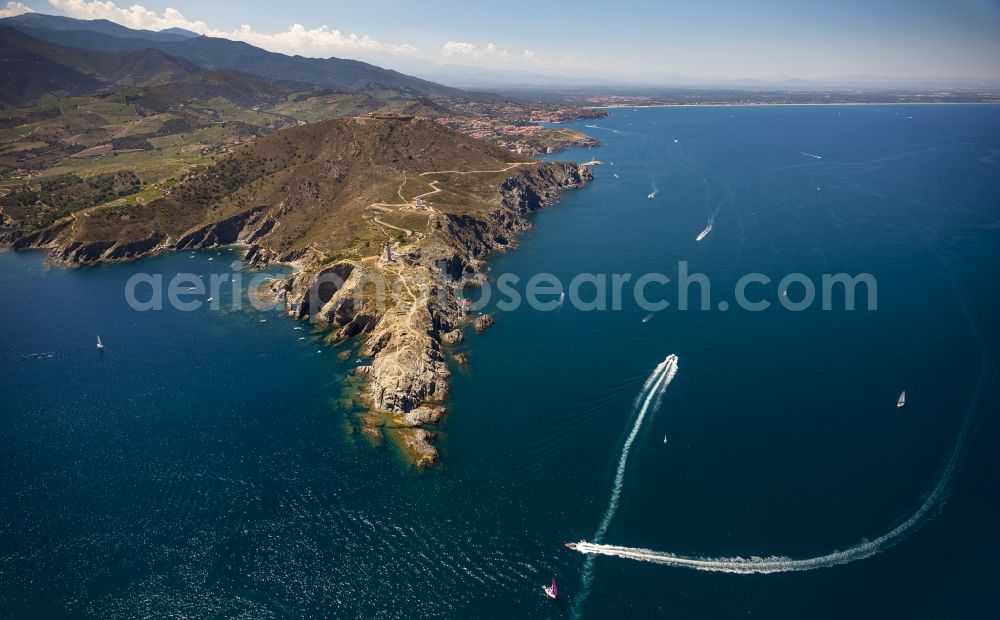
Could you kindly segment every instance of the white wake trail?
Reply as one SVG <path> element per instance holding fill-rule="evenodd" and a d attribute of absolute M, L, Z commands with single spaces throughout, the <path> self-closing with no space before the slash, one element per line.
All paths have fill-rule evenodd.
<path fill-rule="evenodd" d="M 714 216 L 708 220 L 708 221 L 705 229 L 699 233 L 697 237 L 696 236 L 696 241 L 700 241 L 704 239 L 711 231 L 713 227 L 714 221 Z"/>
<path fill-rule="evenodd" d="M 659 406 L 662 395 L 676 374 L 678 357 L 672 354 L 657 366 L 645 382 L 634 406 L 639 411 L 634 424 L 624 443 L 616 471 L 611 495 L 608 506 L 593 538 L 598 542 L 602 541 L 618 509 L 628 457 L 632 446 L 638 434 L 647 413 L 656 410 Z M 573 616 L 580 617 L 583 605 L 588 595 L 593 579 L 594 556 L 590 555 L 585 562 L 581 577 L 581 589 L 579 595 L 574 599 Z"/>
<path fill-rule="evenodd" d="M 644 397 L 640 395 L 641 405 L 636 420 L 624 444 L 616 472 L 611 496 L 608 507 L 595 535 L 595 540 L 602 539 L 608 528 L 617 510 L 623 485 L 626 465 L 632 444 L 637 436 L 646 415 L 651 409 L 650 404 L 659 405 L 659 398 L 677 373 L 677 356 L 672 354 L 659 364 L 644 385 Z"/>
<path fill-rule="evenodd" d="M 679 555 L 640 548 L 624 547 L 581 541 L 573 547 L 581 553 L 612 556 L 678 567 L 714 572 L 741 574 L 763 574 L 811 570 L 845 564 L 874 556 L 901 540 L 918 525 L 936 506 L 945 494 L 960 456 L 974 410 L 978 403 L 979 390 L 977 386 L 953 452 L 937 484 L 916 512 L 892 530 L 874 539 L 843 550 L 809 558 L 797 559 L 781 556 L 757 557 L 729 557 L 703 558 Z"/>
<path fill-rule="evenodd" d="M 921 524 L 943 500 L 960 459 L 990 366 L 990 360 L 983 343 L 982 335 L 948 264 L 938 256 L 952 281 L 958 296 L 959 303 L 973 333 L 980 355 L 980 372 L 953 449 L 937 483 L 917 510 L 907 519 L 888 532 L 876 538 L 842 550 L 808 558 L 797 559 L 781 556 L 756 557 L 705 557 L 687 556 L 641 548 L 635 548 L 601 544 L 602 540 L 595 538 L 595 542 L 580 541 L 570 547 L 593 559 L 597 554 L 704 571 L 740 574 L 764 574 L 811 570 L 836 566 L 868 558 L 880 553 L 901 541 Z M 937 256 L 936 248 L 931 248 Z"/>
<path fill-rule="evenodd" d="M 732 191 L 730 190 L 727 196 L 721 200 L 709 216 L 706 226 L 696 237 L 696 241 L 701 242 L 712 231 L 714 224 L 716 218 L 725 204 L 731 203 L 732 199 Z"/>

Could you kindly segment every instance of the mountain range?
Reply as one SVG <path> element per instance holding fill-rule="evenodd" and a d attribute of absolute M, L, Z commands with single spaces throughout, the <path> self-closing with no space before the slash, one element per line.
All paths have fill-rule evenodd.
<path fill-rule="evenodd" d="M 132 54 L 149 50 L 155 50 L 205 69 L 237 71 L 261 78 L 308 87 L 322 87 L 356 91 L 376 86 L 407 90 L 424 95 L 484 97 L 359 61 L 332 57 L 324 59 L 293 56 L 267 51 L 242 42 L 221 38 L 202 36 L 179 28 L 158 32 L 131 29 L 106 20 L 84 20 L 32 13 L 1 19 L 0 24 L 34 38 L 68 48 Z"/>

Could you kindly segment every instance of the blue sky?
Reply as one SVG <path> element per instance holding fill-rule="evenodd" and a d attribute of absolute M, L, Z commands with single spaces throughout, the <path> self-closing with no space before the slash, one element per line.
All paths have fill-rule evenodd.
<path fill-rule="evenodd" d="M 555 3 L 513 0 L 488 3 L 445 1 L 401 2 L 382 0 L 339 2 L 304 0 L 221 2 L 198 0 L 28 0 L 6 3 L 6 12 L 26 9 L 85 18 L 104 17 L 130 26 L 157 29 L 177 25 L 217 36 L 226 36 L 285 53 L 359 58 L 408 71 L 427 63 L 454 64 L 568 75 L 609 75 L 647 72 L 722 79 L 791 77 L 809 79 L 846 75 L 969 77 L 1000 78 L 1000 0 L 842 0 L 822 3 L 803 0 L 720 0 L 699 2 L 643 1 Z"/>

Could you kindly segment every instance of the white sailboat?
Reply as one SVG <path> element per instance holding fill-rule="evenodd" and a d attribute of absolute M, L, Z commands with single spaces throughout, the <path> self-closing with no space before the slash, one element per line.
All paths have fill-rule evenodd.
<path fill-rule="evenodd" d="M 897 402 L 897 408 L 901 408 L 905 406 L 905 398 L 906 396 L 905 389 L 900 395 Z"/>
<path fill-rule="evenodd" d="M 104 346 L 100 338 L 99 334 L 97 334 L 97 338 L 96 345 L 97 349 L 102 350 L 104 349 Z"/>

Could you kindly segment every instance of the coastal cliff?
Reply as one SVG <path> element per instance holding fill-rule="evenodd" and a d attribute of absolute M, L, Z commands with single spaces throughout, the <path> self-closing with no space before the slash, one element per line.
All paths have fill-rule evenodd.
<path fill-rule="evenodd" d="M 389 413 L 392 426 L 399 430 L 404 444 L 421 466 L 436 461 L 437 453 L 431 442 L 434 435 L 423 428 L 440 420 L 449 391 L 450 372 L 442 347 L 463 337 L 458 329 L 468 320 L 468 309 L 460 290 L 483 279 L 482 264 L 487 254 L 516 246 L 516 234 L 531 226 L 527 214 L 556 202 L 563 190 L 582 186 L 593 177 L 589 170 L 572 163 L 546 164 L 517 172 L 500 185 L 500 205 L 482 216 L 433 214 L 428 224 L 429 235 L 397 249 L 399 257 L 395 263 L 375 260 L 345 261 L 319 271 L 305 269 L 272 285 L 272 292 L 285 295 L 289 314 L 297 318 L 313 317 L 332 327 L 331 342 L 365 334 L 364 354 L 372 359 L 366 373 L 365 401 L 373 411 Z M 363 287 L 384 283 L 387 294 L 385 300 L 369 294 Z M 343 281 L 339 287 L 329 285 Z"/>
<path fill-rule="evenodd" d="M 328 326 L 330 345 L 360 336 L 367 365 L 360 369 L 362 400 L 372 413 L 362 421 L 368 434 L 395 433 L 416 464 L 425 465 L 438 459 L 431 427 L 444 415 L 451 374 L 445 355 L 446 343 L 459 341 L 469 312 L 460 290 L 483 280 L 483 259 L 492 252 L 515 247 L 517 234 L 530 226 L 528 214 L 557 201 L 564 190 L 582 186 L 593 177 L 587 168 L 573 163 L 546 163 L 530 160 L 421 119 L 356 119 L 330 121 L 283 130 L 248 145 L 206 170 L 191 176 L 167 198 L 131 209 L 82 211 L 39 230 L 16 230 L 4 234 L 0 241 L 17 249 L 45 248 L 53 261 L 71 266 L 130 260 L 167 251 L 244 244 L 244 261 L 257 269 L 279 261 L 298 268 L 290 277 L 269 283 L 270 292 L 284 303 L 289 316 Z"/>

